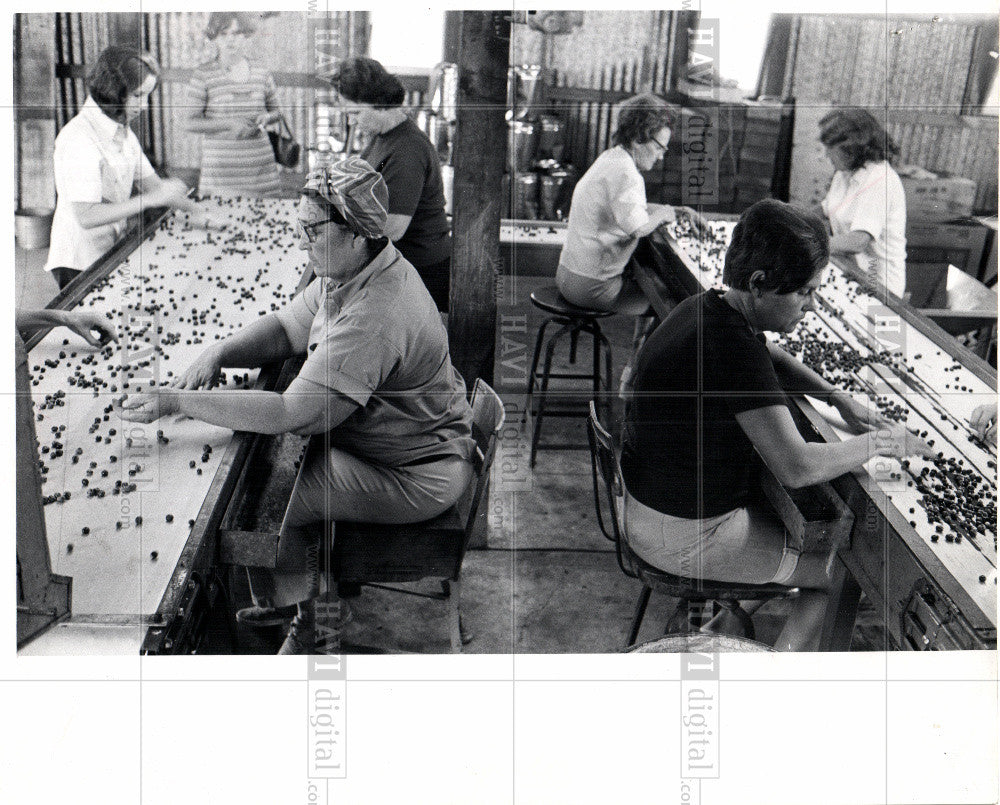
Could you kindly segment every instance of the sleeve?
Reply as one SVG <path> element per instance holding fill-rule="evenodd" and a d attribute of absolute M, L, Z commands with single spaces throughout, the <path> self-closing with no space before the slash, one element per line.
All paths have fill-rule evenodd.
<path fill-rule="evenodd" d="M 868 184 L 858 193 L 853 207 L 849 231 L 865 231 L 877 240 L 882 237 L 886 227 L 887 219 L 887 196 L 888 190 L 885 172 L 880 172 L 868 180 Z"/>
<path fill-rule="evenodd" d="M 208 108 L 208 98 L 207 85 L 203 72 L 199 69 L 195 69 L 192 74 L 187 88 L 186 99 L 186 103 L 190 114 L 194 114 L 205 115 Z"/>
<path fill-rule="evenodd" d="M 57 193 L 61 201 L 89 203 L 99 203 L 103 200 L 102 163 L 103 159 L 98 148 L 91 141 L 80 138 L 61 136 L 57 139 L 54 154 L 54 172 Z"/>
<path fill-rule="evenodd" d="M 630 235 L 649 221 L 649 216 L 646 206 L 645 184 L 640 173 L 635 169 L 631 171 L 624 171 L 617 175 L 609 178 L 610 201 L 615 221 L 626 234 Z"/>
<path fill-rule="evenodd" d="M 716 386 L 716 390 L 725 393 L 728 409 L 734 415 L 750 410 L 778 405 L 787 405 L 787 399 L 765 345 L 755 338 L 748 336 L 728 339 L 722 348 L 715 350 L 715 359 L 710 362 L 714 368 L 711 374 L 711 382 L 706 376 L 706 388 L 709 382 Z"/>
<path fill-rule="evenodd" d="M 157 175 L 155 170 L 136 140 L 138 155 L 134 179 L 134 183 L 140 183 L 147 179 Z"/>
<path fill-rule="evenodd" d="M 278 111 L 279 107 L 277 97 L 277 89 L 272 74 L 266 73 L 264 83 L 264 101 L 265 109 L 270 112 Z"/>
<path fill-rule="evenodd" d="M 380 334 L 372 331 L 372 322 L 355 315 L 349 314 L 330 324 L 326 337 L 308 355 L 299 373 L 298 377 L 338 392 L 363 407 L 390 376 L 399 362 L 399 352 Z"/>
<path fill-rule="evenodd" d="M 407 144 L 398 144 L 385 158 L 379 171 L 385 180 L 389 193 L 389 214 L 395 214 L 411 216 L 415 213 L 424 189 L 426 172 L 425 154 Z"/>
<path fill-rule="evenodd" d="M 307 340 L 315 316 L 323 299 L 324 293 L 322 278 L 316 278 L 301 292 L 295 296 L 291 302 L 275 314 L 285 330 L 290 334 L 297 334 L 302 341 Z"/>

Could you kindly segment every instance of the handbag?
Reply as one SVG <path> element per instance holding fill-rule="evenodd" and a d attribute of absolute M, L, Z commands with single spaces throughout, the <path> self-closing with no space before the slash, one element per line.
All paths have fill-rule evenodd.
<path fill-rule="evenodd" d="M 288 168 L 295 168 L 299 162 L 302 147 L 295 141 L 285 118 L 281 116 L 278 126 L 278 130 L 267 130 L 276 163 Z"/>

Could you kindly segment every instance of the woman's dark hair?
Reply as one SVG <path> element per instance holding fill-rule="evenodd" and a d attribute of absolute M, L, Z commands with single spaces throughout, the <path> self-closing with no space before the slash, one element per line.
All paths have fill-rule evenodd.
<path fill-rule="evenodd" d="M 159 69 L 152 58 L 136 50 L 123 47 L 113 46 L 103 50 L 87 78 L 87 86 L 89 94 L 106 115 L 121 123 L 125 123 L 125 99 L 132 93 L 139 89 L 149 76 L 158 77 Z"/>
<path fill-rule="evenodd" d="M 309 199 L 323 210 L 328 219 L 339 226 L 353 230 L 336 206 L 312 188 L 301 188 L 300 195 Z M 366 237 L 369 259 L 372 259 L 385 248 L 389 241 L 387 237 L 382 236 L 378 238 Z"/>
<path fill-rule="evenodd" d="M 243 12 L 214 12 L 209 14 L 209 18 L 205 33 L 207 39 L 214 40 L 223 32 L 229 29 L 235 21 L 238 25 L 238 32 L 249 35 L 256 31 L 256 26 L 250 14 Z"/>
<path fill-rule="evenodd" d="M 613 144 L 626 147 L 634 143 L 639 144 L 648 142 L 664 127 L 672 129 L 675 123 L 676 116 L 673 107 L 657 95 L 650 93 L 644 93 L 625 100 L 620 104 L 616 131 L 612 135 Z"/>
<path fill-rule="evenodd" d="M 844 108 L 829 112 L 819 121 L 820 133 L 820 141 L 826 146 L 839 146 L 847 158 L 850 170 L 857 170 L 869 162 L 887 161 L 892 163 L 899 152 L 899 148 L 872 114 L 865 109 L 855 108 Z"/>
<path fill-rule="evenodd" d="M 755 272 L 762 271 L 765 277 L 759 289 L 786 294 L 800 289 L 829 262 L 829 239 L 824 222 L 817 216 L 773 199 L 764 199 L 754 204 L 743 213 L 734 230 L 725 258 L 723 282 L 734 290 L 751 291 L 749 280 Z"/>
<path fill-rule="evenodd" d="M 347 100 L 369 104 L 377 108 L 391 108 L 401 106 L 405 99 L 405 90 L 401 82 L 391 74 L 376 60 L 364 57 L 356 57 L 345 60 L 335 67 L 329 79 L 334 88 Z"/>

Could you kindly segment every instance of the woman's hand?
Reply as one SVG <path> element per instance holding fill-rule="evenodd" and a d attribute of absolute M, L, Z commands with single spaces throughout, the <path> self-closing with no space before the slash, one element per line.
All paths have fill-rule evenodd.
<path fill-rule="evenodd" d="M 979 406 L 974 410 L 970 418 L 970 423 L 974 432 L 981 438 L 993 442 L 995 445 L 997 441 L 997 421 L 998 407 L 996 403 L 992 403 Z"/>
<path fill-rule="evenodd" d="M 270 125 L 279 122 L 282 116 L 280 112 L 272 111 L 266 111 L 257 115 L 255 119 L 255 123 L 258 127 Z"/>
<path fill-rule="evenodd" d="M 938 453 L 921 438 L 902 424 L 894 424 L 872 432 L 875 452 L 879 455 L 900 459 L 910 456 L 917 456 L 927 459 L 937 458 Z"/>
<path fill-rule="evenodd" d="M 258 131 L 258 124 L 255 117 L 236 117 L 231 120 L 224 133 L 233 138 L 239 140 L 250 139 L 257 135 Z"/>
<path fill-rule="evenodd" d="M 706 220 L 692 208 L 685 206 L 682 206 L 673 208 L 678 218 L 682 218 L 686 220 L 699 238 L 711 233 L 710 227 Z"/>
<path fill-rule="evenodd" d="M 117 333 L 106 317 L 92 311 L 66 311 L 63 322 L 65 326 L 86 340 L 91 346 L 100 347 L 111 341 L 118 341 Z M 95 331 L 99 334 L 98 338 L 93 335 Z"/>
<path fill-rule="evenodd" d="M 114 409 L 122 420 L 144 423 L 150 423 L 162 417 L 175 413 L 179 410 L 179 404 L 176 393 L 167 389 L 156 389 L 149 392 L 130 394 L 113 401 Z"/>
<path fill-rule="evenodd" d="M 148 206 L 178 207 L 191 203 L 187 197 L 188 188 L 184 182 L 175 178 L 162 179 L 155 187 L 145 193 L 145 201 Z"/>
<path fill-rule="evenodd" d="M 828 401 L 839 413 L 852 432 L 860 433 L 887 426 L 887 422 L 876 407 L 864 405 L 855 400 L 853 396 L 840 390 L 835 390 Z"/>
<path fill-rule="evenodd" d="M 670 205 L 651 205 L 649 210 L 651 221 L 657 229 L 665 224 L 674 223 L 677 218 L 675 208 Z"/>
<path fill-rule="evenodd" d="M 212 388 L 218 384 L 221 372 L 221 361 L 218 350 L 213 347 L 209 347 L 178 377 L 171 382 L 170 389 L 187 389 Z"/>

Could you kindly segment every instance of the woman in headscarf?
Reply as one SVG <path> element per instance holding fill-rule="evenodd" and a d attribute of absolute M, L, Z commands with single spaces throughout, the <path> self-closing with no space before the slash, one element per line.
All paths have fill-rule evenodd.
<path fill-rule="evenodd" d="M 260 625 L 278 620 L 289 605 L 297 605 L 291 631 L 280 653 L 315 653 L 314 600 L 321 590 L 315 552 L 326 525 L 339 519 L 377 523 L 410 523 L 431 519 L 456 502 L 472 478 L 471 412 L 462 379 L 450 361 L 447 336 L 435 306 L 414 269 L 385 236 L 388 197 L 384 181 L 365 161 L 354 157 L 310 174 L 298 209 L 301 245 L 317 278 L 284 309 L 256 320 L 226 340 L 208 348 L 171 387 L 129 396 L 118 406 L 124 419 L 147 422 L 174 412 L 236 430 L 264 433 L 323 434 L 310 443 L 283 520 L 276 570 L 251 574 L 251 587 L 257 606 L 239 614 L 241 621 Z M 254 367 L 304 354 L 305 362 L 286 391 L 210 391 L 224 367 Z"/>

